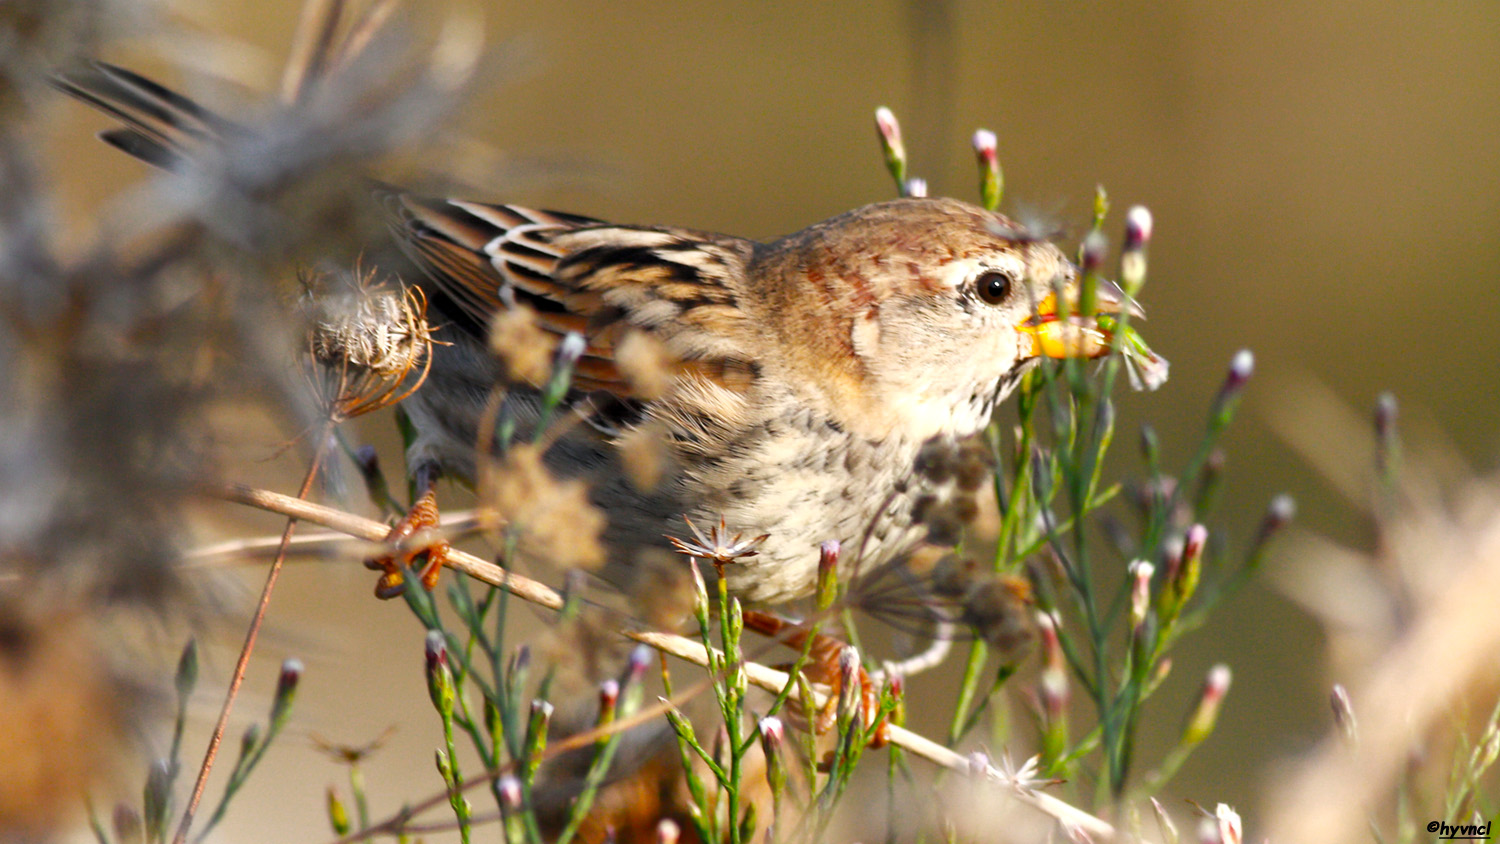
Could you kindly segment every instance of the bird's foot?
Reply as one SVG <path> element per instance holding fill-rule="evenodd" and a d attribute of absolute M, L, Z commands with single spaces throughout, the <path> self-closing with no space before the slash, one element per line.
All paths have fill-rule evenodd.
<path fill-rule="evenodd" d="M 406 586 L 406 575 L 418 558 L 425 558 L 417 578 L 425 589 L 432 590 L 436 585 L 442 568 L 451 547 L 447 541 L 440 539 L 423 544 L 408 544 L 423 531 L 437 528 L 439 521 L 439 513 L 434 489 L 429 487 L 417 500 L 403 518 L 392 527 L 385 540 L 392 548 L 392 552 L 365 560 L 365 567 L 382 572 L 375 586 L 375 597 L 389 599 L 401 595 Z"/>
<path fill-rule="evenodd" d="M 812 718 L 814 730 L 823 734 L 835 727 L 841 702 L 846 693 L 855 695 L 859 724 L 871 733 L 870 747 L 883 747 L 889 740 L 889 723 L 880 711 L 879 690 L 875 682 L 859 662 L 856 652 L 851 646 L 832 636 L 815 632 L 803 624 L 790 621 L 776 614 L 747 609 L 743 614 L 745 627 L 778 640 L 796 650 L 806 649 L 809 659 L 802 672 L 809 681 L 826 684 L 832 691 L 824 704 Z"/>

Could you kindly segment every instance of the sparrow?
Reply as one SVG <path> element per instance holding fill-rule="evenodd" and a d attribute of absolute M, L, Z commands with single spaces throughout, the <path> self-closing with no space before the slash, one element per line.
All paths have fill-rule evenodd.
<path fill-rule="evenodd" d="M 430 376 L 405 405 L 417 434 L 407 453 L 409 468 L 424 485 L 441 473 L 473 479 L 480 421 L 502 372 L 482 340 L 495 314 L 526 307 L 559 346 L 570 334 L 581 347 L 572 382 L 573 408 L 591 421 L 557 440 L 545 462 L 562 478 L 585 478 L 606 521 L 602 536 L 611 566 L 627 566 L 640 551 L 659 547 L 689 524 L 717 524 L 762 541 L 718 568 L 732 594 L 753 605 L 775 605 L 813 592 L 822 543 L 841 543 L 841 577 L 874 570 L 920 544 L 927 529 L 914 516 L 914 504 L 934 490 L 915 468 L 925 446 L 973 437 L 988 425 L 996 407 L 1041 357 L 1098 357 L 1110 348 L 1096 315 L 1141 310 L 1112 282 L 1098 284 L 1095 314 L 1058 319 L 1077 307 L 1080 272 L 1054 244 L 1033 238 L 1006 217 L 951 198 L 907 198 L 870 204 L 768 243 L 677 227 L 621 225 L 518 206 L 385 194 L 395 239 L 424 271 L 416 280 L 438 311 L 457 315 L 447 345 L 434 348 Z M 643 488 L 621 464 L 620 443 L 648 424 L 664 441 L 669 467 L 658 483 Z M 621 362 L 621 351 L 639 334 L 664 349 L 673 367 L 667 386 L 646 392 Z M 500 414 L 527 421 L 538 417 L 536 385 L 507 391 Z"/>
<path fill-rule="evenodd" d="M 873 570 L 914 549 L 926 535 L 915 504 L 934 490 L 916 466 L 925 447 L 975 436 L 988 425 L 996 407 L 1042 357 L 1097 357 L 1109 351 L 1111 335 L 1095 318 L 1141 309 L 1115 285 L 1099 280 L 1093 313 L 1078 314 L 1080 271 L 1059 249 L 1001 214 L 949 198 L 905 198 L 870 204 L 767 242 L 671 226 L 623 225 L 516 205 L 420 196 L 381 185 L 374 189 L 395 241 L 416 267 L 402 276 L 425 295 L 437 333 L 426 378 L 403 405 L 415 431 L 405 459 L 423 499 L 392 536 L 409 534 L 434 514 L 433 486 L 440 476 L 475 482 L 498 417 L 511 420 L 517 442 L 532 438 L 543 415 L 543 384 L 516 378 L 503 361 L 522 349 L 490 348 L 491 325 L 501 316 L 523 314 L 537 329 L 528 341 L 570 351 L 573 374 L 563 405 L 577 422 L 551 438 L 541 461 L 557 478 L 587 482 L 588 498 L 604 519 L 598 535 L 614 579 L 627 580 L 644 555 L 671 551 L 670 536 L 684 533 L 684 520 L 756 537 L 718 569 L 731 594 L 752 605 L 776 605 L 813 593 L 823 543 L 838 541 L 841 577 Z M 174 122 L 197 130 L 228 122 L 130 71 L 96 63 L 92 74 L 68 77 L 58 87 L 126 121 L 105 139 L 151 163 L 166 164 L 178 153 L 163 141 Z M 660 477 L 646 483 L 627 468 L 623 445 L 642 430 L 659 438 L 665 458 Z M 643 346 L 660 355 L 666 377 L 643 378 L 630 361 Z M 399 571 L 388 571 L 382 586 L 400 587 Z"/>

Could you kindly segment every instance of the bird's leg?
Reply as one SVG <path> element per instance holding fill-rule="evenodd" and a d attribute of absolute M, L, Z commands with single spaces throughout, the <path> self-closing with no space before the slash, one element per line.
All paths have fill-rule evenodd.
<path fill-rule="evenodd" d="M 418 496 L 406 514 L 392 527 L 384 541 L 393 547 L 393 552 L 365 560 L 366 568 L 383 571 L 375 586 L 375 596 L 384 599 L 395 598 L 405 589 L 406 571 L 417 557 L 425 554 L 425 562 L 418 578 L 425 589 L 431 590 L 435 587 L 450 547 L 445 539 L 405 549 L 402 544 L 424 530 L 436 528 L 440 521 L 434 486 L 441 473 L 435 464 L 422 463 L 414 471 L 414 483 Z"/>
<path fill-rule="evenodd" d="M 796 650 L 806 649 L 810 662 L 803 672 L 810 680 L 828 685 L 833 692 L 817 714 L 814 724 L 817 732 L 825 732 L 833 727 L 837 717 L 838 702 L 844 683 L 844 674 L 840 666 L 841 656 L 849 646 L 835 637 L 816 632 L 802 623 L 793 622 L 773 613 L 746 609 L 742 614 L 745 627 L 777 640 Z M 874 682 L 862 666 L 858 666 L 855 681 L 858 685 L 860 723 L 866 727 L 876 726 L 870 746 L 878 748 L 885 745 L 889 737 L 889 724 L 882 718 L 877 726 L 878 696 Z"/>

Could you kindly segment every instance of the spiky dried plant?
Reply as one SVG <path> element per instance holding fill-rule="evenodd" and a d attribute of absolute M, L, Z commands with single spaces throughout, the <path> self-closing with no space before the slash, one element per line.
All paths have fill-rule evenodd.
<path fill-rule="evenodd" d="M 30 748 L 47 747 L 46 766 L 33 753 L 0 751 L 0 773 L 7 795 L 68 793 L 69 801 L 21 800 L 0 805 L 0 836 L 50 837 L 68 820 L 80 787 L 114 769 L 88 748 L 109 748 L 130 709 L 134 687 L 113 671 L 124 636 L 106 634 L 128 607 L 211 620 L 212 606 L 184 603 L 178 551 L 199 493 L 228 455 L 215 449 L 215 408 L 254 408 L 266 419 L 309 416 L 293 361 L 299 352 L 284 283 L 309 253 L 336 260 L 356 254 L 374 225 L 353 225 L 365 193 L 361 172 L 374 160 L 419 139 L 455 107 L 480 55 L 471 29 L 451 25 L 422 49 L 414 49 L 409 28 L 387 26 L 400 4 L 381 1 L 358 14 L 341 2 L 311 2 L 282 99 L 245 124 L 194 112 L 164 120 L 161 103 L 172 96 L 128 70 L 80 62 L 123 17 L 149 27 L 148 14 L 108 2 L 29 0 L 0 10 L 0 275 L 0 516 L 0 629 L 8 646 L 0 676 L 0 720 Z M 90 247 L 80 252 L 57 217 L 39 128 L 58 111 L 39 108 L 51 85 L 95 103 L 113 101 L 127 128 L 106 133 L 104 140 L 171 171 L 99 214 Z M 418 300 L 373 298 L 364 316 L 394 319 L 395 332 L 360 338 L 362 358 L 345 357 L 332 395 L 339 417 L 395 401 L 419 375 L 430 339 Z"/>
<path fill-rule="evenodd" d="M 426 317 L 426 300 L 419 287 L 409 286 L 398 292 L 378 282 L 374 272 L 356 268 L 352 276 L 335 280 L 315 276 L 306 280 L 307 292 L 302 301 L 308 318 L 308 365 L 304 369 L 318 405 L 327 408 L 332 419 L 340 422 L 398 403 L 420 387 L 430 367 L 433 335 Z"/>

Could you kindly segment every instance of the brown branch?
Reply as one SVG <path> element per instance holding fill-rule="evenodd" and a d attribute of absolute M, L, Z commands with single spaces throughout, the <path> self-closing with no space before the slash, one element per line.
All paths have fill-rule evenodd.
<path fill-rule="evenodd" d="M 290 516 L 282 535 L 279 549 L 271 565 L 232 675 L 219 716 L 212 733 L 189 800 L 175 833 L 173 844 L 184 844 L 204 791 L 247 668 L 289 545 L 298 520 L 295 516 Z M 299 498 L 308 495 L 318 474 L 333 426 L 331 421 L 324 429 L 318 440 L 298 494 Z"/>

